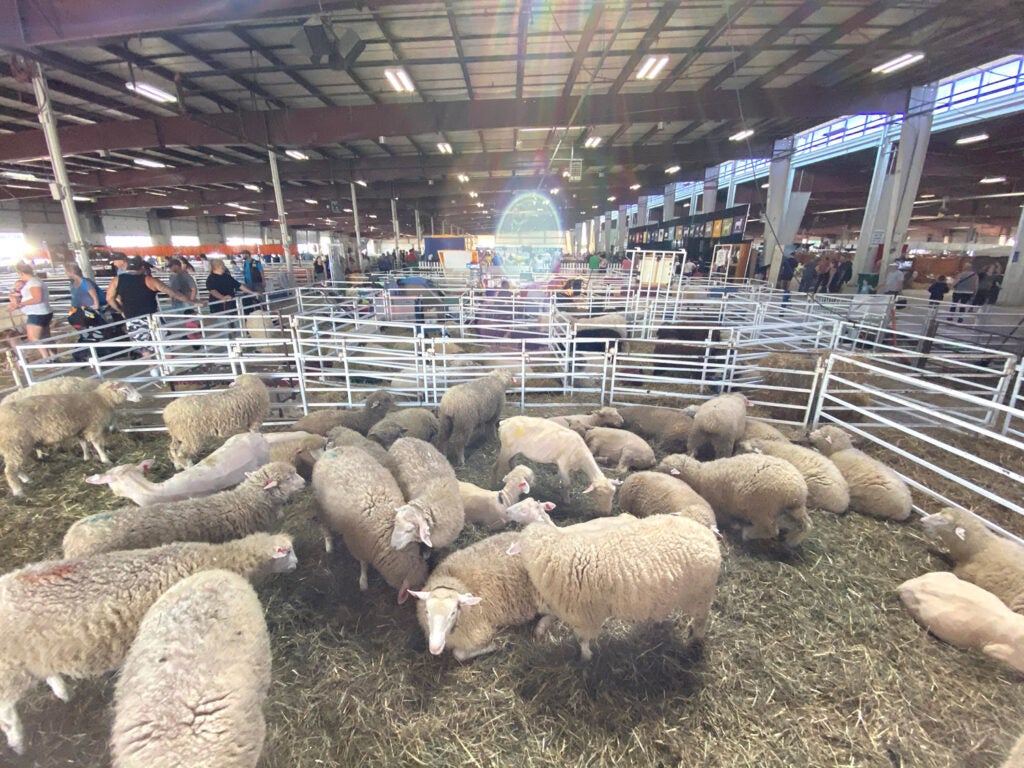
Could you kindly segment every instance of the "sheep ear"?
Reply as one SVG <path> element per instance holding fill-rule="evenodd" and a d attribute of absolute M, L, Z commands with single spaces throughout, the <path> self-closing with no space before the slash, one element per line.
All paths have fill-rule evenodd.
<path fill-rule="evenodd" d="M 966 541 L 966 532 L 965 528 L 961 526 L 957 526 L 954 531 L 955 535 L 962 541 Z"/>
<path fill-rule="evenodd" d="M 269 480 L 264 484 L 263 488 L 264 492 L 272 489 L 278 487 L 279 484 L 277 480 Z"/>
<path fill-rule="evenodd" d="M 412 596 L 420 600 L 427 600 L 430 596 L 430 591 L 422 591 L 406 590 L 407 594 Z"/>
<path fill-rule="evenodd" d="M 146 459 L 141 462 L 137 467 L 144 473 L 148 473 L 152 468 L 155 462 L 155 459 Z"/>
<path fill-rule="evenodd" d="M 460 605 L 471 606 L 479 604 L 483 598 L 475 596 L 470 593 L 463 593 L 458 595 L 458 601 Z"/>
<path fill-rule="evenodd" d="M 432 547 L 429 524 L 425 519 L 421 518 L 419 521 L 419 535 L 423 544 L 428 547 Z"/>
<path fill-rule="evenodd" d="M 292 551 L 292 548 L 287 546 L 277 546 L 274 551 L 273 558 L 278 559 L 282 557 L 286 557 L 290 555 Z"/>
<path fill-rule="evenodd" d="M 622 481 L 618 479 L 610 479 L 610 483 L 615 487 L 622 485 Z"/>
<path fill-rule="evenodd" d="M 109 474 L 95 474 L 90 476 L 86 477 L 85 481 L 90 484 L 99 485 L 103 485 L 108 483 L 111 479 Z"/>
<path fill-rule="evenodd" d="M 675 468 L 671 468 L 669 472 L 669 474 L 678 476 L 682 473 L 679 470 Z"/>
<path fill-rule="evenodd" d="M 582 491 L 583 494 L 587 494 L 593 491 L 595 488 L 594 484 L 590 484 L 586 489 Z"/>
<path fill-rule="evenodd" d="M 544 502 L 543 507 L 544 511 L 549 512 L 556 508 L 556 504 L 552 502 Z"/>
<path fill-rule="evenodd" d="M 528 482 L 524 480 L 518 485 L 523 494 L 530 494 L 530 486 Z"/>
<path fill-rule="evenodd" d="M 517 541 L 511 544 L 506 551 L 506 555 L 515 556 L 521 553 L 521 544 Z"/>

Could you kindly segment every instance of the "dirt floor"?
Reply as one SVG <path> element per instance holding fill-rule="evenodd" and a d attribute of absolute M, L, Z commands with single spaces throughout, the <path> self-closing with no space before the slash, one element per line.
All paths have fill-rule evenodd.
<path fill-rule="evenodd" d="M 411 605 L 396 606 L 394 593 L 373 573 L 366 594 L 357 591 L 358 566 L 343 549 L 327 556 L 314 523 L 315 503 L 307 488 L 289 507 L 284 528 L 295 536 L 299 569 L 260 586 L 273 645 L 274 675 L 266 710 L 268 730 L 261 767 L 439 765 L 624 766 L 911 766 L 980 768 L 999 765 L 1024 722 L 1021 679 L 979 653 L 959 651 L 928 636 L 904 611 L 894 589 L 903 580 L 947 565 L 928 550 L 918 527 L 814 512 L 814 531 L 796 552 L 744 544 L 728 532 L 723 540 L 724 566 L 703 652 L 681 646 L 665 627 L 612 625 L 595 646 L 594 662 L 582 664 L 570 633 L 559 625 L 545 641 L 533 641 L 527 626 L 501 636 L 501 651 L 465 664 L 428 654 Z M 0 498 L 0 533 L 7 570 L 57 555 L 64 530 L 78 517 L 120 506 L 111 492 L 81 482 L 98 464 L 83 465 L 75 451 L 57 451 L 30 470 L 34 480 L 27 499 Z M 21 703 L 29 750 L 22 760 L 0 749 L 0 767 L 107 766 L 113 681 L 111 677 L 74 682 L 72 702 L 63 705 L 42 685 Z M 157 478 L 168 473 L 165 435 L 113 435 L 110 452 L 119 463 L 157 457 Z M 497 445 L 488 443 L 471 452 L 459 477 L 486 486 Z M 582 481 L 555 518 L 575 522 L 591 515 Z M 535 498 L 557 499 L 555 473 L 543 468 L 533 489 Z M 462 547 L 484 535 L 468 529 L 457 544 Z"/>

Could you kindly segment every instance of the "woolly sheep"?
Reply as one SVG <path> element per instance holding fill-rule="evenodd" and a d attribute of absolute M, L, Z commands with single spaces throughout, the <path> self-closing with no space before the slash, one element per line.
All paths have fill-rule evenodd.
<path fill-rule="evenodd" d="M 655 465 L 656 461 L 653 449 L 642 438 L 627 430 L 604 427 L 596 427 L 587 431 L 584 437 L 584 441 L 596 459 L 602 463 L 616 463 L 618 471 L 623 472 L 633 469 L 647 469 Z"/>
<path fill-rule="evenodd" d="M 44 380 L 14 391 L 0 400 L 0 407 L 24 400 L 29 397 L 45 395 L 74 394 L 93 391 L 98 383 L 97 379 L 67 376 L 62 376 Z"/>
<path fill-rule="evenodd" d="M 743 539 L 776 539 L 783 531 L 785 544 L 797 545 L 813 527 L 806 511 L 807 485 L 799 471 L 783 459 L 757 454 L 746 454 L 702 463 L 690 456 L 675 454 L 664 458 L 657 468 L 685 481 L 711 505 L 720 526 L 734 518 L 743 521 Z"/>
<path fill-rule="evenodd" d="M 298 420 L 293 426 L 292 430 L 309 432 L 326 436 L 335 427 L 343 426 L 356 431 L 365 436 L 371 427 L 384 418 L 393 405 L 393 396 L 387 390 L 376 390 L 370 393 L 359 409 L 319 409 Z"/>
<path fill-rule="evenodd" d="M 672 515 L 657 515 L 639 520 L 628 515 L 614 525 L 603 519 L 598 526 L 584 525 L 561 528 L 542 523 L 529 524 L 519 536 L 520 553 L 529 577 L 541 597 L 541 608 L 571 626 L 580 644 L 582 659 L 591 660 L 590 642 L 598 636 L 605 622 L 611 618 L 627 621 L 665 621 L 676 610 L 688 614 L 692 620 L 692 639 L 703 640 L 721 564 L 720 548 L 714 533 L 696 521 Z"/>
<path fill-rule="evenodd" d="M 195 456 L 200 453 L 207 441 L 213 438 L 223 439 L 242 432 L 258 430 L 269 413 L 269 393 L 261 378 L 255 374 L 242 374 L 226 389 L 205 394 L 188 395 L 171 401 L 163 410 L 163 420 L 170 436 L 169 456 L 177 470 L 191 465 Z"/>
<path fill-rule="evenodd" d="M 262 311 L 255 311 L 245 316 L 245 327 L 247 335 L 251 338 L 263 340 L 272 339 L 280 339 L 282 335 L 280 328 L 280 323 L 278 314 Z M 287 351 L 286 345 L 280 342 L 275 344 L 268 344 L 258 347 L 257 351 L 266 354 L 284 355 Z"/>
<path fill-rule="evenodd" d="M 684 452 L 686 440 L 693 423 L 692 415 L 680 409 L 656 406 L 640 405 L 624 406 L 620 405 L 615 408 L 623 419 L 622 427 L 639 435 L 665 451 Z M 672 447 L 666 444 L 667 439 L 672 441 Z"/>
<path fill-rule="evenodd" d="M 1006 761 L 1002 764 L 1001 768 L 1024 768 L 1024 734 L 1018 740 L 1008 756 Z"/>
<path fill-rule="evenodd" d="M 271 679 L 271 648 L 262 606 L 252 586 L 240 576 L 223 570 L 211 570 L 193 575 L 174 585 L 157 600 L 143 618 L 122 669 L 116 686 L 111 746 L 113 768 L 176 768 L 180 766 L 228 768 L 256 768 L 266 732 L 262 708 Z"/>
<path fill-rule="evenodd" d="M 391 545 L 396 509 L 404 504 L 402 492 L 391 473 L 360 448 L 350 446 L 328 450 L 314 466 L 312 486 L 321 510 L 320 520 L 324 530 L 325 545 L 328 552 L 332 551 L 333 534 L 341 535 L 348 550 L 360 564 L 359 589 L 368 590 L 367 566 L 372 564 L 390 586 L 399 591 L 398 602 L 403 603 L 407 598 L 407 589 L 421 587 L 427 578 L 427 566 L 416 544 L 396 551 Z"/>
<path fill-rule="evenodd" d="M 639 518 L 657 514 L 674 514 L 692 519 L 710 528 L 717 530 L 716 518 L 710 504 L 686 483 L 670 475 L 660 472 L 646 471 L 632 474 L 623 482 L 619 492 L 619 507 L 622 512 L 631 514 Z"/>
<path fill-rule="evenodd" d="M 932 572 L 907 581 L 898 587 L 899 595 L 910 613 L 918 623 L 941 640 L 962 648 L 975 648 L 1020 672 L 1024 672 L 1024 616 L 1012 611 L 995 595 L 949 572 Z"/>
<path fill-rule="evenodd" d="M 62 676 L 81 678 L 99 675 L 119 667 L 147 610 L 171 585 L 199 571 L 220 568 L 251 578 L 294 570 L 296 563 L 291 538 L 285 535 L 257 534 L 222 544 L 179 543 L 148 550 L 117 551 L 80 559 L 40 562 L 0 577 L 0 626 L 19 629 L 0 633 L 0 725 L 13 751 L 23 753 L 24 737 L 16 706 L 22 696 L 44 678 L 56 696 L 66 701 L 69 696 Z"/>
<path fill-rule="evenodd" d="M 464 527 L 465 515 L 458 481 L 450 464 L 438 450 L 428 443 L 417 438 L 403 437 L 395 441 L 388 451 L 393 463 L 393 473 L 406 500 L 404 505 L 395 510 L 395 522 L 392 537 L 392 547 L 401 549 L 412 543 L 421 542 L 428 547 L 441 548 L 452 543 Z"/>
<path fill-rule="evenodd" d="M 419 622 L 427 638 L 430 654 L 439 655 L 448 647 L 460 662 L 495 651 L 498 646 L 492 641 L 499 630 L 528 623 L 540 612 L 539 596 L 526 572 L 522 558 L 509 556 L 506 552 L 521 535 L 517 532 L 493 535 L 448 556 L 432 572 L 423 590 L 409 593 L 418 598 L 417 613 Z"/>
<path fill-rule="evenodd" d="M 510 520 L 506 515 L 507 508 L 517 502 L 520 496 L 530 493 L 530 485 L 534 479 L 534 472 L 529 468 L 521 465 L 515 467 L 504 477 L 502 490 L 491 491 L 467 482 L 459 481 L 459 489 L 464 508 L 466 521 L 489 528 L 496 528 L 505 525 Z"/>
<path fill-rule="evenodd" d="M 839 514 L 846 512 L 850 505 L 850 496 L 848 484 L 836 465 L 829 459 L 813 450 L 786 442 L 754 439 L 741 441 L 737 446 L 738 452 L 764 454 L 783 459 L 793 465 L 802 475 L 807 483 L 808 491 L 807 503 L 809 507 Z"/>
<path fill-rule="evenodd" d="M 273 433 L 266 435 L 270 445 L 270 460 L 287 462 L 293 466 L 305 480 L 310 479 L 313 465 L 326 447 L 327 437 L 310 433 L 295 431 L 296 432 Z"/>
<path fill-rule="evenodd" d="M 748 416 L 746 422 L 742 438 L 744 440 L 755 440 L 774 441 L 787 443 L 791 442 L 790 438 L 786 436 L 783 432 L 770 424 L 758 419 L 752 418 Z"/>
<path fill-rule="evenodd" d="M 608 427 L 617 428 L 623 426 L 623 419 L 616 409 L 606 406 L 585 415 L 574 415 L 549 417 L 549 421 L 571 429 L 579 434 L 584 435 L 588 429 L 595 427 Z"/>
<path fill-rule="evenodd" d="M 849 508 L 860 513 L 902 522 L 910 516 L 912 509 L 912 499 L 908 486 L 895 472 L 880 462 L 852 446 L 850 436 L 840 428 L 828 425 L 809 433 L 809 441 L 835 464 L 848 483 L 850 499 Z"/>
<path fill-rule="evenodd" d="M 921 521 L 928 534 L 948 552 L 954 563 L 953 572 L 959 577 L 993 593 L 1014 611 L 1024 614 L 1024 546 L 997 534 L 988 528 L 980 518 L 963 510 L 947 507 L 938 513 L 926 516 Z"/>
<path fill-rule="evenodd" d="M 86 478 L 87 483 L 100 485 L 105 483 L 115 495 L 127 498 L 140 506 L 205 496 L 234 486 L 243 481 L 248 474 L 270 461 L 270 449 L 267 439 L 260 433 L 248 432 L 230 437 L 223 445 L 201 461 L 160 483 L 154 483 L 144 479 L 153 464 L 152 458 L 135 465 L 122 465 L 108 469 L 105 473 L 93 475 Z"/>
<path fill-rule="evenodd" d="M 393 471 L 393 462 L 387 451 L 378 443 L 365 437 L 355 430 L 342 426 L 331 428 L 327 436 L 327 447 L 338 449 L 350 446 L 359 448 L 370 455 L 374 460 Z"/>
<path fill-rule="evenodd" d="M 745 397 L 738 393 L 731 393 L 710 399 L 699 406 L 694 416 L 694 422 L 687 439 L 687 452 L 692 456 L 701 460 L 712 460 L 733 456 L 736 442 L 742 438 L 746 425 L 746 410 L 749 404 Z"/>
<path fill-rule="evenodd" d="M 582 493 L 595 493 L 595 505 L 600 515 L 610 515 L 617 482 L 607 479 L 598 466 L 582 437 L 571 430 L 542 418 L 517 416 L 502 421 L 499 428 L 501 447 L 492 472 L 492 481 L 500 472 L 509 470 L 518 455 L 542 464 L 553 463 L 557 465 L 564 500 L 571 486 L 571 473 L 575 470 L 583 471 L 590 480 L 590 484 Z"/>
<path fill-rule="evenodd" d="M 217 543 L 276 528 L 283 518 L 282 506 L 306 484 L 292 466 L 284 462 L 269 463 L 253 472 L 238 487 L 196 500 L 190 499 L 159 503 L 143 507 L 131 506 L 88 516 L 74 523 L 63 537 L 64 558 L 83 557 L 109 551 L 150 548 L 178 541 L 198 541 Z"/>
<path fill-rule="evenodd" d="M 438 418 L 428 408 L 405 408 L 390 413 L 369 430 L 366 436 L 388 449 L 399 437 L 414 437 L 432 444 L 436 444 L 440 428 Z"/>
<path fill-rule="evenodd" d="M 91 391 L 84 392 L 34 396 L 0 407 L 0 452 L 5 462 L 5 476 L 13 495 L 20 495 L 28 478 L 22 469 L 36 445 L 56 445 L 73 438 L 78 439 L 83 451 L 83 461 L 89 460 L 88 445 L 92 445 L 100 460 L 106 464 L 112 463 L 104 449 L 107 430 L 112 420 L 115 407 L 126 402 L 139 402 L 141 397 L 135 388 L 125 382 L 109 381 L 96 383 Z"/>
<path fill-rule="evenodd" d="M 465 465 L 465 446 L 478 428 L 487 427 L 489 432 L 495 432 L 505 404 L 505 390 L 515 381 L 512 369 L 495 369 L 488 375 L 472 381 L 451 387 L 442 396 L 439 407 L 440 434 L 438 444 L 443 455 L 449 455 L 450 449 L 454 449 L 458 466 Z"/>

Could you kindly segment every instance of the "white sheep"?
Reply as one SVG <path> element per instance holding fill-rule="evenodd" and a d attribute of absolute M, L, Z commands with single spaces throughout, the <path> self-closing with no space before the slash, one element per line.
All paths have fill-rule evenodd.
<path fill-rule="evenodd" d="M 313 465 L 325 449 L 328 438 L 320 435 L 298 431 L 279 433 L 269 433 L 265 436 L 270 444 L 270 460 L 286 462 L 294 466 L 301 476 L 306 480 L 310 479 Z"/>
<path fill-rule="evenodd" d="M 712 398 L 699 406 L 695 411 L 693 426 L 687 437 L 687 451 L 691 456 L 703 460 L 712 460 L 733 456 L 736 442 L 742 439 L 746 426 L 746 413 L 749 403 L 744 395 L 737 393 L 731 393 Z"/>
<path fill-rule="evenodd" d="M 787 442 L 772 440 L 742 440 L 737 445 L 737 451 L 744 453 L 755 453 L 774 456 L 790 463 L 803 475 L 808 487 L 807 503 L 809 507 L 839 514 L 846 512 L 850 505 L 850 495 L 848 483 L 836 465 L 828 458 L 813 450 Z"/>
<path fill-rule="evenodd" d="M 519 537 L 519 549 L 531 581 L 540 594 L 542 611 L 551 613 L 571 627 L 580 643 L 582 659 L 588 660 L 593 656 L 589 645 L 609 618 L 635 622 L 667 620 L 676 611 L 690 615 L 692 639 L 703 640 L 721 564 L 721 552 L 714 532 L 696 521 L 673 515 L 657 515 L 642 519 L 624 516 L 561 528 L 539 522 L 526 527 Z"/>
<path fill-rule="evenodd" d="M 675 514 L 692 519 L 712 529 L 717 530 L 717 521 L 711 505 L 685 482 L 669 474 L 651 471 L 635 472 L 625 479 L 619 491 L 618 504 L 622 512 L 631 514 L 639 518 L 657 514 Z"/>
<path fill-rule="evenodd" d="M 1017 741 L 1001 768 L 1024 768 L 1024 734 Z"/>
<path fill-rule="evenodd" d="M 403 603 L 407 598 L 408 589 L 421 587 L 427 577 L 427 565 L 416 544 L 396 551 L 391 545 L 396 509 L 404 504 L 402 492 L 391 473 L 360 448 L 350 446 L 328 450 L 316 463 L 313 473 L 312 486 L 321 510 L 320 519 L 324 532 L 325 548 L 331 552 L 333 534 L 341 535 L 348 550 L 360 564 L 359 589 L 368 590 L 367 566 L 372 564 L 390 586 L 399 591 L 398 602 Z"/>
<path fill-rule="evenodd" d="M 618 428 L 623 425 L 623 418 L 615 408 L 605 406 L 593 411 L 589 414 L 548 417 L 549 421 L 571 429 L 579 434 L 584 435 L 588 429 L 596 427 L 605 427 Z"/>
<path fill-rule="evenodd" d="M 666 452 L 673 453 L 686 451 L 686 441 L 693 424 L 693 416 L 684 409 L 644 405 L 620 405 L 615 408 L 623 419 L 622 427 L 639 435 Z"/>
<path fill-rule="evenodd" d="M 63 676 L 85 678 L 109 672 L 120 666 L 147 610 L 171 585 L 199 571 L 215 568 L 228 570 L 249 578 L 294 570 L 296 563 L 290 536 L 256 534 L 222 544 L 184 542 L 147 550 L 117 551 L 80 559 L 36 563 L 0 577 L 0 625 L 8 629 L 0 633 L 0 725 L 12 750 L 23 753 L 24 737 L 16 706 L 21 697 L 43 679 L 59 699 L 69 700 Z"/>
<path fill-rule="evenodd" d="M 623 472 L 633 469 L 643 470 L 653 467 L 656 462 L 654 451 L 644 439 L 627 430 L 604 427 L 596 427 L 587 430 L 584 436 L 585 443 L 599 463 L 615 463 L 618 471 Z"/>
<path fill-rule="evenodd" d="M 200 453 L 208 440 L 215 438 L 224 439 L 239 433 L 258 430 L 269 413 L 269 393 L 261 378 L 255 374 L 242 374 L 226 389 L 205 394 L 188 395 L 171 401 L 163 409 L 163 420 L 170 436 L 169 456 L 177 470 L 191 465 L 195 456 Z"/>
<path fill-rule="evenodd" d="M 515 381 L 512 368 L 495 369 L 488 375 L 472 381 L 451 387 L 442 396 L 439 407 L 440 434 L 438 443 L 442 454 L 448 455 L 450 447 L 454 449 L 459 467 L 465 464 L 465 448 L 476 429 L 483 428 L 496 435 L 497 425 L 504 407 L 506 389 Z"/>
<path fill-rule="evenodd" d="M 921 523 L 932 538 L 948 552 L 954 563 L 953 572 L 959 577 L 993 593 L 1014 611 L 1024 613 L 1024 546 L 997 534 L 988 528 L 980 518 L 966 511 L 946 506 L 941 512 L 923 517 Z"/>
<path fill-rule="evenodd" d="M 158 503 L 147 506 L 131 506 L 91 515 L 75 522 L 63 537 L 64 558 L 83 557 L 109 551 L 150 548 L 178 541 L 197 541 L 217 543 L 276 528 L 283 518 L 283 505 L 306 485 L 290 463 L 277 462 L 268 464 L 253 472 L 236 488 L 201 498 Z"/>
<path fill-rule="evenodd" d="M 657 468 L 685 481 L 711 505 L 720 526 L 733 519 L 738 519 L 743 525 L 743 539 L 776 539 L 783 532 L 786 545 L 797 545 L 813 527 L 806 510 L 807 484 L 798 470 L 783 459 L 757 454 L 745 454 L 702 463 L 690 456 L 675 454 L 664 458 Z"/>
<path fill-rule="evenodd" d="M 881 462 L 853 447 L 850 436 L 840 428 L 828 425 L 809 433 L 809 439 L 813 446 L 830 459 L 838 468 L 848 483 L 850 498 L 850 509 L 863 514 L 904 522 L 912 513 L 912 498 L 909 488 L 899 475 Z"/>
<path fill-rule="evenodd" d="M 511 505 L 516 503 L 521 496 L 530 493 L 530 484 L 534 479 L 534 473 L 530 468 L 520 465 L 515 467 L 504 477 L 502 489 L 497 491 L 487 490 L 468 482 L 459 481 L 459 489 L 464 508 L 466 521 L 489 528 L 503 527 L 509 520 L 505 512 Z"/>
<path fill-rule="evenodd" d="M 107 465 L 111 462 L 104 449 L 107 430 L 113 418 L 113 409 L 126 402 L 139 402 L 141 397 L 135 388 L 125 382 L 109 381 L 96 383 L 91 391 L 84 392 L 34 396 L 0 407 L 0 452 L 5 462 L 5 476 L 13 495 L 20 495 L 28 478 L 22 468 L 37 445 L 56 445 L 73 438 L 78 439 L 83 452 L 83 462 L 89 459 L 88 445 L 92 445 L 100 460 Z"/>
<path fill-rule="evenodd" d="M 41 395 L 75 394 L 92 391 L 99 382 L 95 379 L 69 376 L 62 376 L 44 380 L 14 391 L 0 400 L 0 407 L 24 400 L 26 398 Z"/>
<path fill-rule="evenodd" d="M 159 483 L 149 482 L 145 477 L 154 463 L 151 458 L 135 465 L 122 465 L 111 468 L 105 472 L 87 477 L 85 482 L 98 485 L 106 484 L 115 495 L 127 498 L 141 506 L 204 496 L 232 487 L 243 481 L 248 474 L 270 461 L 270 448 L 266 437 L 260 433 L 248 432 L 230 437 L 222 446 L 198 463 Z"/>
<path fill-rule="evenodd" d="M 377 442 L 385 448 L 389 448 L 399 437 L 414 437 L 432 444 L 436 444 L 440 429 L 438 419 L 429 408 L 403 408 L 390 413 L 383 419 L 375 424 L 367 433 L 367 437 Z"/>
<path fill-rule="evenodd" d="M 742 438 L 744 440 L 755 440 L 772 441 L 788 443 L 791 442 L 790 438 L 777 428 L 766 422 L 747 416 L 746 423 Z"/>
<path fill-rule="evenodd" d="M 418 541 L 428 547 L 441 548 L 451 544 L 465 525 L 465 512 L 455 472 L 445 457 L 430 444 L 417 438 L 403 437 L 395 441 L 387 451 L 392 461 L 392 472 L 406 500 L 405 504 L 395 510 L 395 522 L 391 541 L 394 548 L 399 550 Z"/>
<path fill-rule="evenodd" d="M 519 532 L 494 535 L 454 552 L 437 565 L 422 591 L 409 592 L 419 600 L 417 608 L 419 622 L 427 638 L 430 654 L 439 655 L 448 647 L 460 662 L 495 651 L 498 646 L 492 641 L 499 630 L 528 623 L 540 612 L 539 596 L 526 572 L 522 558 L 509 556 L 506 551 L 522 536 Z M 538 633 L 543 633 L 543 625 L 538 625 Z"/>
<path fill-rule="evenodd" d="M 327 448 L 339 449 L 345 447 L 358 447 L 388 469 L 393 471 L 393 462 L 387 451 L 378 443 L 364 436 L 355 430 L 344 426 L 339 426 L 331 429 L 327 435 Z"/>
<path fill-rule="evenodd" d="M 1011 610 L 994 594 L 949 572 L 932 572 L 902 583 L 898 588 L 899 595 L 910 613 L 918 623 L 941 640 L 961 648 L 976 649 L 1007 664 L 1018 672 L 1024 672 L 1024 616 Z"/>
<path fill-rule="evenodd" d="M 177 768 L 181 766 L 216 766 L 220 768 L 256 768 L 266 732 L 262 708 L 271 679 L 271 656 L 270 641 L 260 601 L 248 581 L 225 570 L 210 570 L 188 577 L 168 589 L 146 613 L 121 669 L 116 688 L 111 742 L 112 768 Z"/>
<path fill-rule="evenodd" d="M 492 472 L 492 481 L 501 473 L 509 470 L 518 455 L 542 464 L 557 464 L 563 501 L 571 488 L 571 473 L 575 470 L 583 471 L 590 480 L 590 484 L 582 493 L 594 493 L 598 514 L 607 515 L 611 513 L 617 481 L 610 480 L 604 476 L 582 437 L 570 429 L 557 425 L 543 418 L 516 416 L 502 421 L 499 428 L 501 447 Z"/>
<path fill-rule="evenodd" d="M 251 338 L 263 340 L 272 339 L 281 339 L 279 316 L 274 313 L 262 311 L 255 311 L 245 316 L 245 327 L 247 335 Z M 280 341 L 276 344 L 268 344 L 258 347 L 257 351 L 266 354 L 285 355 L 288 347 Z"/>
<path fill-rule="evenodd" d="M 553 502 L 541 502 L 530 497 L 526 497 L 508 507 L 504 514 L 508 521 L 522 525 L 537 522 L 545 522 L 553 525 L 549 513 L 557 507 Z"/>
<path fill-rule="evenodd" d="M 394 403 L 391 393 L 385 390 L 375 390 L 368 395 L 361 407 L 354 409 L 318 409 L 300 419 L 293 425 L 292 429 L 326 436 L 335 427 L 346 427 L 356 431 L 365 436 L 373 425 L 384 418 Z"/>

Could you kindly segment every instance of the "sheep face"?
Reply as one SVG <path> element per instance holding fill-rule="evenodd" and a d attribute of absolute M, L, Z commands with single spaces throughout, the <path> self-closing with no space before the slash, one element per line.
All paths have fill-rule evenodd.
<path fill-rule="evenodd" d="M 509 521 L 524 525 L 534 522 L 543 522 L 554 525 L 548 513 L 557 507 L 553 502 L 541 502 L 528 497 L 508 507 L 505 511 L 505 516 Z"/>
<path fill-rule="evenodd" d="M 411 505 L 406 505 L 395 510 L 395 525 L 392 533 L 391 544 L 395 550 L 400 550 L 410 544 L 421 542 L 428 547 L 432 547 L 429 524 L 423 511 Z"/>
<path fill-rule="evenodd" d="M 595 412 L 600 425 L 613 428 L 618 428 L 622 427 L 624 420 L 615 408 L 609 407 L 602 407 Z"/>
<path fill-rule="evenodd" d="M 120 403 L 125 402 L 131 402 L 136 403 L 141 401 L 142 397 L 140 393 L 130 384 L 122 382 L 110 381 L 102 385 L 113 394 L 115 401 Z"/>
<path fill-rule="evenodd" d="M 145 474 L 149 472 L 155 462 L 155 459 L 147 459 L 136 465 L 127 464 L 114 467 L 110 469 L 105 473 L 92 475 L 86 478 L 86 482 L 90 484 L 101 485 L 113 483 L 118 479 L 128 476 L 135 473 L 140 474 Z"/>
<path fill-rule="evenodd" d="M 952 508 L 945 508 L 940 512 L 923 517 L 920 522 L 928 534 L 948 550 L 955 555 L 957 551 L 966 549 L 965 545 L 973 545 L 974 534 L 961 518 L 959 511 Z"/>
<path fill-rule="evenodd" d="M 828 456 L 835 452 L 852 448 L 852 442 L 850 436 L 840 428 L 833 426 L 824 426 L 810 433 L 808 438 L 812 445 L 824 455 Z"/>
<path fill-rule="evenodd" d="M 455 625 L 460 610 L 480 603 L 482 599 L 469 593 L 461 593 L 446 587 L 438 587 L 430 591 L 409 591 L 409 594 L 424 602 L 429 651 L 434 655 L 440 655 L 444 650 L 448 634 Z"/>
<path fill-rule="evenodd" d="M 393 404 L 393 398 L 391 394 L 384 390 L 377 390 L 370 394 L 364 402 L 364 408 L 382 417 L 389 411 Z"/>
<path fill-rule="evenodd" d="M 290 536 L 275 536 L 271 543 L 269 555 L 270 557 L 270 567 L 269 569 L 271 573 L 284 573 L 294 571 L 297 567 L 297 558 L 294 552 Z"/>
<path fill-rule="evenodd" d="M 605 484 L 592 484 L 585 489 L 582 493 L 586 494 L 593 493 L 595 506 L 601 515 L 611 515 L 614 496 L 618 483 L 610 480 Z"/>

